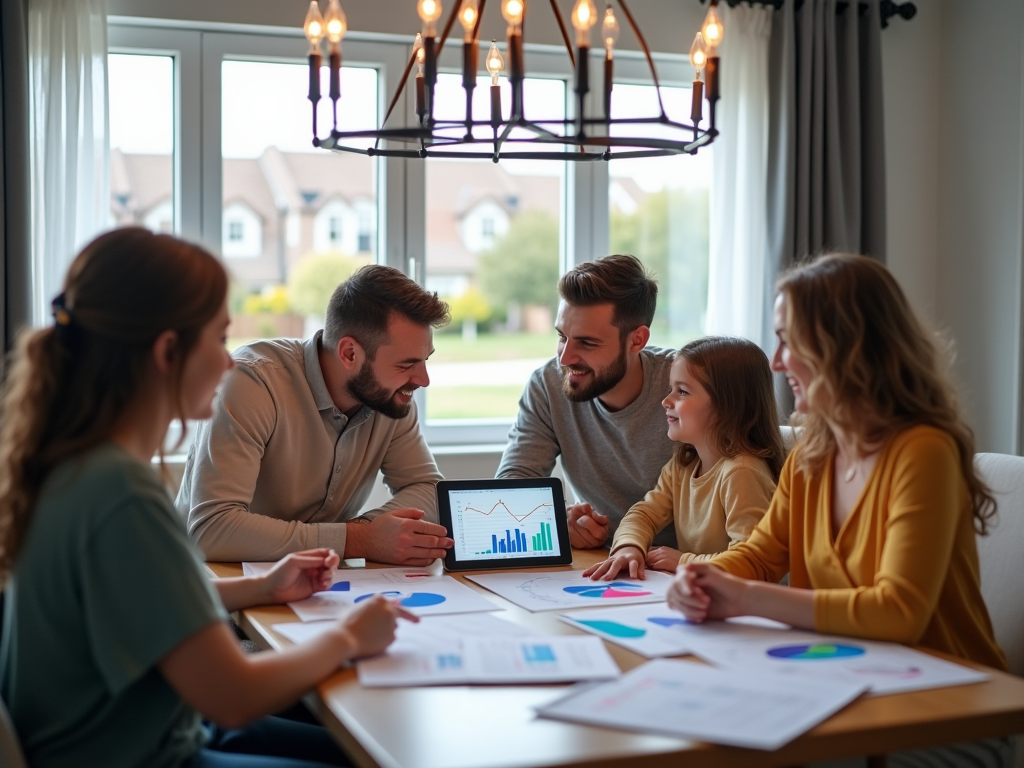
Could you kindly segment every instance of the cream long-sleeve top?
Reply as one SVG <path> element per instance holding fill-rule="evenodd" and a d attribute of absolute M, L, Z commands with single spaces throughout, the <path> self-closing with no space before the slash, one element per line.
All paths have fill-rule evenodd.
<path fill-rule="evenodd" d="M 678 549 L 682 554 L 680 563 L 706 561 L 746 540 L 768 509 L 776 485 L 764 459 L 744 454 L 731 458 L 723 458 L 698 477 L 693 476 L 700 466 L 699 459 L 684 466 L 674 457 L 664 466 L 655 488 L 647 493 L 643 500 L 633 505 L 624 517 L 615 535 L 611 552 L 633 545 L 646 553 L 658 532 L 674 522 Z"/>
<path fill-rule="evenodd" d="M 1006 669 L 980 589 L 979 565 L 970 494 L 960 468 L 958 448 L 950 434 L 929 426 L 915 426 L 895 435 L 885 443 L 858 501 L 838 532 L 833 537 L 831 519 L 834 453 L 819 472 L 811 474 L 798 469 L 799 445 L 791 454 L 782 471 L 779 486 L 767 514 L 745 542 L 715 559 L 714 564 L 739 577 L 776 582 L 789 570 L 791 588 L 814 589 L 814 626 L 820 632 L 924 646 L 1000 669 Z"/>
<path fill-rule="evenodd" d="M 176 505 L 187 521 L 188 534 L 210 561 L 275 560 L 292 551 L 328 546 L 343 554 L 347 538 L 346 522 L 356 519 L 370 493 L 379 470 L 394 498 L 361 516 L 368 521 L 391 509 L 414 508 L 426 511 L 425 519 L 436 522 L 435 484 L 442 478 L 420 431 L 415 407 L 402 419 L 391 419 L 364 406 L 350 418 L 337 409 L 326 387 L 318 357 L 321 332 L 306 341 L 278 339 L 255 342 L 234 352 L 238 367 L 228 375 L 215 402 L 213 418 L 201 425 L 189 454 Z"/>

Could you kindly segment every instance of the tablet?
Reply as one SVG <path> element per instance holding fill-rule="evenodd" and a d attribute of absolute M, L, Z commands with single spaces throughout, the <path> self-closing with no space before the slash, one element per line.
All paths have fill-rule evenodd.
<path fill-rule="evenodd" d="M 572 554 L 569 540 L 565 505 L 561 481 L 556 478 L 492 479 L 439 481 L 436 486 L 440 522 L 455 542 L 445 557 L 445 568 L 450 571 L 508 569 L 572 564 Z"/>

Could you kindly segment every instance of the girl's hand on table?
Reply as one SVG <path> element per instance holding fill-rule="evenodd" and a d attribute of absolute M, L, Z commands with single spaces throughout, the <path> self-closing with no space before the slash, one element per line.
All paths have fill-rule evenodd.
<path fill-rule="evenodd" d="M 637 547 L 631 546 L 624 546 L 611 555 L 605 560 L 592 566 L 584 571 L 582 575 L 596 581 L 600 579 L 607 581 L 614 579 L 621 571 L 626 575 L 635 578 L 643 579 L 645 567 L 645 553 Z"/>
<path fill-rule="evenodd" d="M 653 570 L 657 570 L 672 573 L 676 570 L 680 563 L 680 559 L 683 553 L 676 549 L 665 546 L 651 548 L 647 553 L 646 560 L 646 565 Z"/>
<path fill-rule="evenodd" d="M 340 561 L 340 557 L 334 549 L 320 548 L 290 554 L 278 561 L 263 577 L 268 604 L 278 604 L 301 600 L 309 597 L 316 592 L 328 589 L 332 582 L 334 572 Z"/>

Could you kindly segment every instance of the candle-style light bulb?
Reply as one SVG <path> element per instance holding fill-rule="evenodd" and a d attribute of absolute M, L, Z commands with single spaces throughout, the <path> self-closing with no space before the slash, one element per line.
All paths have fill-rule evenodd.
<path fill-rule="evenodd" d="M 492 86 L 498 86 L 498 78 L 504 67 L 504 62 L 500 52 L 496 45 L 496 41 L 492 40 L 492 44 L 487 55 L 486 67 L 492 78 L 491 82 Z"/>
<path fill-rule="evenodd" d="M 423 45 L 422 33 L 417 33 L 414 40 L 414 44 L 413 48 L 415 53 L 419 76 L 423 76 L 423 71 L 425 59 L 425 53 Z"/>
<path fill-rule="evenodd" d="M 502 5 L 502 13 L 511 28 L 517 29 L 522 23 L 525 10 L 525 0 L 503 0 Z"/>
<path fill-rule="evenodd" d="M 473 43 L 473 34 L 478 16 L 478 5 L 477 0 L 462 0 L 462 4 L 459 13 L 459 19 L 464 29 L 464 42 Z"/>
<path fill-rule="evenodd" d="M 577 32 L 577 45 L 580 47 L 585 47 L 589 48 L 590 42 L 590 30 L 596 22 L 597 18 L 597 13 L 596 8 L 592 0 L 577 0 L 572 12 L 571 19 L 573 25 Z"/>
<path fill-rule="evenodd" d="M 700 79 L 700 72 L 704 67 L 707 61 L 707 49 L 701 32 L 697 32 L 689 53 L 690 62 L 697 72 L 697 78 Z"/>
<path fill-rule="evenodd" d="M 710 7 L 703 23 L 701 31 L 703 39 L 708 51 L 708 55 L 715 55 L 714 50 L 722 41 L 724 34 L 724 26 L 717 10 L 717 5 L 713 3 Z"/>
<path fill-rule="evenodd" d="M 321 41 L 324 36 L 325 30 L 324 20 L 319 9 L 317 0 L 311 0 L 304 24 L 304 31 L 306 36 L 310 43 L 310 53 L 319 53 Z"/>
<path fill-rule="evenodd" d="M 418 0 L 417 5 L 417 11 L 424 24 L 423 35 L 431 37 L 436 37 L 437 32 L 436 27 L 436 21 L 440 17 L 442 10 L 442 6 L 440 0 Z"/>
<path fill-rule="evenodd" d="M 612 59 L 614 45 L 617 41 L 619 34 L 619 25 L 612 8 L 609 4 L 606 9 L 602 26 L 602 37 L 606 51 L 606 59 Z"/>
<path fill-rule="evenodd" d="M 340 42 L 347 31 L 347 20 L 345 15 L 338 0 L 330 0 L 326 16 L 324 18 L 327 36 L 331 43 L 332 51 L 340 50 Z"/>

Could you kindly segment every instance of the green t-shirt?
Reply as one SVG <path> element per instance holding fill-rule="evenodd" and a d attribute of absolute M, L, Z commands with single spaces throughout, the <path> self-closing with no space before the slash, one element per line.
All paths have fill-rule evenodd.
<path fill-rule="evenodd" d="M 99 766 L 114 768 L 178 766 L 201 746 L 205 735 L 197 713 L 176 694 L 157 669 L 157 663 L 186 638 L 227 616 L 194 548 L 154 472 L 111 442 L 55 468 L 45 482 L 7 589 L 0 653 L 0 692 L 9 709 L 32 768 Z"/>

